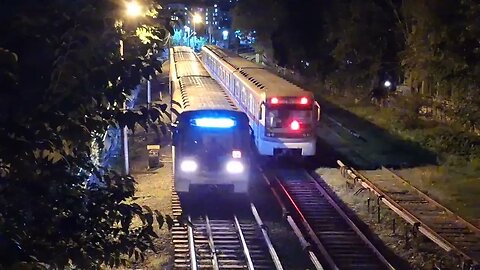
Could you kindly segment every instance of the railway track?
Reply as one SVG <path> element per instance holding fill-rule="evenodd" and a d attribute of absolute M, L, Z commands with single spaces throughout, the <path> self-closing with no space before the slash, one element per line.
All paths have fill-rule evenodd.
<path fill-rule="evenodd" d="M 330 269 L 395 269 L 359 229 L 337 204 L 333 198 L 328 194 L 324 187 L 304 170 L 278 170 L 272 173 L 273 178 L 280 190 L 281 195 L 287 198 L 294 210 L 292 214 L 299 219 L 304 232 L 307 234 L 311 244 L 321 257 L 322 267 L 315 266 L 319 269 L 325 268 Z M 268 179 L 269 177 L 265 176 L 266 181 L 272 184 Z"/>
<path fill-rule="evenodd" d="M 463 269 L 480 269 L 480 229 L 472 224 L 463 219 L 410 184 L 392 171 L 384 167 L 380 170 L 370 171 L 358 171 L 352 168 L 347 167 L 344 163 L 338 161 L 343 175 L 354 180 L 355 183 L 359 183 L 362 187 L 371 191 L 378 196 L 378 200 L 382 202 L 408 223 L 412 225 L 415 230 L 421 233 L 448 252 L 458 255 L 464 263 Z"/>
<path fill-rule="evenodd" d="M 212 218 L 207 214 L 195 217 L 183 214 L 179 198 L 173 190 L 173 199 L 172 203 L 173 215 L 177 217 L 184 217 L 176 221 L 172 229 L 174 249 L 174 269 L 283 269 L 275 250 L 272 245 L 265 227 L 254 205 L 250 204 L 251 218 L 239 218 L 236 214 L 227 215 L 221 218 L 216 217 Z"/>

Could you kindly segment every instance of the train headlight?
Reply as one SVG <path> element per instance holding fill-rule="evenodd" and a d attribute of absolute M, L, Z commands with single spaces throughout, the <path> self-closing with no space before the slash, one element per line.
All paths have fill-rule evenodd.
<path fill-rule="evenodd" d="M 232 160 L 227 162 L 226 167 L 227 172 L 233 174 L 242 173 L 244 170 L 244 166 L 242 163 L 242 162 L 236 160 Z"/>
<path fill-rule="evenodd" d="M 192 160 L 183 160 L 180 165 L 180 169 L 184 172 L 194 172 L 198 169 L 198 165 L 196 161 Z"/>

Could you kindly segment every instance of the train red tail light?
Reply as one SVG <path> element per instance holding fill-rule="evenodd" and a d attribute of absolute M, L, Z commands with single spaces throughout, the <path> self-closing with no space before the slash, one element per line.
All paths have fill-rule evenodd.
<path fill-rule="evenodd" d="M 291 130 L 296 131 L 300 129 L 300 123 L 297 121 L 295 120 L 291 122 L 290 127 Z"/>
<path fill-rule="evenodd" d="M 304 105 L 308 104 L 309 101 L 307 97 L 302 97 L 300 100 L 300 104 Z"/>
<path fill-rule="evenodd" d="M 279 99 L 275 97 L 273 97 L 272 99 L 271 97 L 270 103 L 273 104 L 278 104 L 279 103 Z"/>

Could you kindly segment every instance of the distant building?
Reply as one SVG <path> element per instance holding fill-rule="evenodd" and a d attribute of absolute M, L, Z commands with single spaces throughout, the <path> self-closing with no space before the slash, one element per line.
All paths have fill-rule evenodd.
<path fill-rule="evenodd" d="M 203 4 L 196 4 L 172 3 L 164 6 L 164 12 L 169 12 L 171 15 L 171 20 L 179 22 L 174 26 L 181 31 L 185 31 L 187 36 L 195 29 L 198 37 L 205 37 L 209 43 L 214 43 L 222 38 L 222 33 L 226 30 L 230 31 L 232 20 L 229 11 L 234 7 L 238 0 L 212 0 L 208 1 L 204 1 Z M 193 16 L 196 14 L 200 15 L 201 19 L 201 23 L 193 23 Z"/>

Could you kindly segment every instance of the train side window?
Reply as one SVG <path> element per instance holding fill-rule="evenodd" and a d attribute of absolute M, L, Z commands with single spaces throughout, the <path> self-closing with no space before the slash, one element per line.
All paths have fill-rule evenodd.
<path fill-rule="evenodd" d="M 237 92 L 236 87 L 236 79 L 233 79 L 232 86 L 232 92 L 236 97 L 237 93 L 236 95 Z"/>
<path fill-rule="evenodd" d="M 239 95 L 239 83 L 237 79 L 235 81 L 235 95 L 238 99 Z"/>
<path fill-rule="evenodd" d="M 246 88 L 242 87 L 242 102 L 244 106 L 247 106 L 246 101 L 247 97 L 246 94 L 245 89 Z"/>
<path fill-rule="evenodd" d="M 252 97 L 250 93 L 248 95 L 248 108 L 250 113 L 252 113 L 253 109 L 253 108 L 252 104 L 253 106 Z"/>
<path fill-rule="evenodd" d="M 254 114 L 255 110 L 254 111 L 254 106 L 253 97 L 251 93 L 249 95 L 249 109 L 252 114 Z"/>

